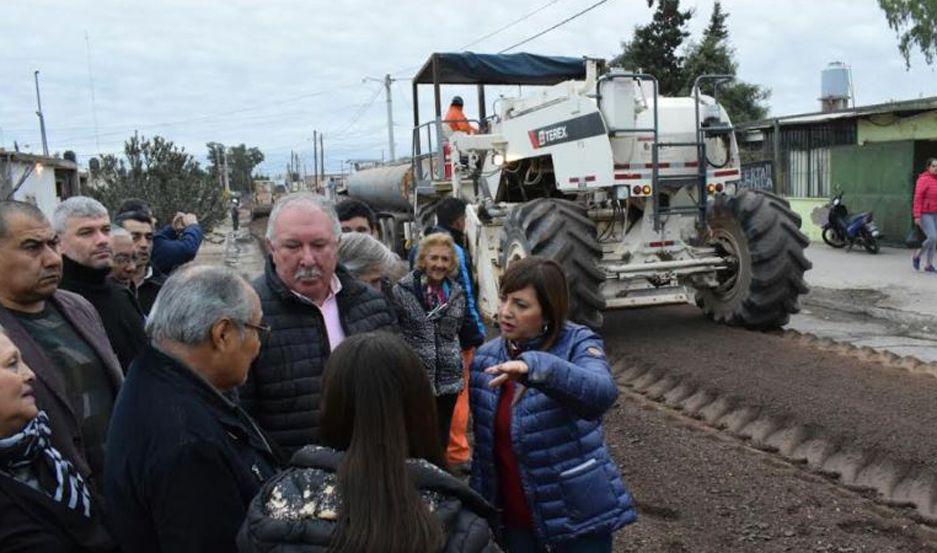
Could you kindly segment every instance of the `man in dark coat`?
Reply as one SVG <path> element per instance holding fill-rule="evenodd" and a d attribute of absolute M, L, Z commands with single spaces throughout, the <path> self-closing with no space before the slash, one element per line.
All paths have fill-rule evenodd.
<path fill-rule="evenodd" d="M 167 280 L 146 327 L 152 342 L 135 362 L 118 397 L 108 435 L 110 448 L 105 471 L 105 489 L 112 532 L 124 551 L 137 553 L 191 551 L 234 551 L 237 532 L 245 516 L 249 502 L 267 479 L 274 475 L 278 461 L 266 438 L 248 415 L 226 395 L 242 383 L 268 329 L 261 324 L 262 314 L 259 299 L 249 284 L 232 269 L 221 266 L 182 266 Z"/>
<path fill-rule="evenodd" d="M 337 243 L 341 233 L 338 219 L 330 203 L 322 197 L 307 193 L 295 193 L 280 199 L 270 214 L 267 232 L 268 259 L 264 275 L 253 282 L 262 303 L 265 323 L 272 328 L 272 335 L 262 348 L 240 393 L 242 405 L 285 452 L 291 455 L 303 446 L 317 441 L 323 368 L 330 353 L 346 336 L 382 329 L 396 330 L 395 315 L 385 296 L 356 280 L 337 264 Z"/>
<path fill-rule="evenodd" d="M 0 257 L 3 261 L 3 269 L 0 273 L 0 323 L 21 352 L 22 358 L 36 375 L 34 386 L 37 403 L 49 416 L 53 444 L 64 456 L 73 461 L 81 474 L 95 485 L 100 485 L 103 472 L 106 432 L 114 401 L 122 381 L 120 366 L 108 340 L 100 318 L 94 307 L 79 295 L 58 289 L 62 271 L 62 259 L 58 252 L 58 240 L 48 221 L 36 207 L 22 202 L 0 201 Z"/>
<path fill-rule="evenodd" d="M 66 200 L 58 205 L 53 216 L 53 228 L 60 238 L 63 261 L 62 288 L 79 294 L 93 305 L 102 319 L 109 340 L 124 370 L 128 369 L 131 362 L 146 345 L 146 340 L 143 327 L 144 316 L 132 293 L 125 287 L 108 279 L 113 255 L 110 242 L 110 219 L 106 208 L 96 200 L 88 197 L 76 196 Z"/>

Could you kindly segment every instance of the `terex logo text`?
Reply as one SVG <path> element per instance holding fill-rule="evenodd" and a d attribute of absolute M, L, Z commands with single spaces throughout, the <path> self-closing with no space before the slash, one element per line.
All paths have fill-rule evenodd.
<path fill-rule="evenodd" d="M 548 129 L 544 129 L 537 131 L 530 131 L 530 136 L 532 144 L 534 148 L 540 148 L 559 142 L 565 141 L 569 136 L 565 125 Z"/>

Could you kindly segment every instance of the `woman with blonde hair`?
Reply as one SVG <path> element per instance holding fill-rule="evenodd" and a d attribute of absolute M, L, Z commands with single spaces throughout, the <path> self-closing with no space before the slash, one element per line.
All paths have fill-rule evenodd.
<path fill-rule="evenodd" d="M 439 427 L 440 443 L 447 443 L 456 399 L 464 386 L 461 350 L 480 345 L 484 339 L 468 314 L 465 292 L 454 277 L 459 268 L 455 245 L 450 235 L 443 233 L 434 233 L 423 238 L 418 247 L 414 270 L 402 278 L 393 288 L 393 299 L 403 337 L 419 356 L 426 370 L 436 398 Z"/>

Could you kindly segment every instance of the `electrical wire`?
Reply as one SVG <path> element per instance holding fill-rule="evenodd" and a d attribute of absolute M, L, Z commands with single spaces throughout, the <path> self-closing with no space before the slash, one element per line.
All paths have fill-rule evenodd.
<path fill-rule="evenodd" d="M 563 25 L 608 2 L 608 0 L 599 0 L 599 1 L 569 17 L 546 29 L 506 48 L 499 51 L 499 54 L 505 53 L 515 48 L 533 40 Z"/>
<path fill-rule="evenodd" d="M 371 99 L 361 106 L 358 110 L 352 117 L 349 123 L 341 130 L 334 133 L 334 135 L 330 130 L 330 139 L 338 138 L 342 136 L 353 127 L 375 102 L 380 95 L 382 88 L 377 88 Z"/>
<path fill-rule="evenodd" d="M 552 0 L 545 4 L 506 24 L 501 27 L 482 36 L 460 47 L 459 50 L 464 50 L 492 37 L 515 25 L 519 24 L 562 0 Z M 400 77 L 407 76 L 408 73 L 422 66 L 417 65 L 401 69 L 393 72 L 393 77 Z"/>
<path fill-rule="evenodd" d="M 511 27 L 526 20 L 549 7 L 557 3 L 562 0 L 551 0 L 551 1 L 520 17 L 489 33 L 459 48 L 460 50 L 464 50 L 498 34 Z"/>

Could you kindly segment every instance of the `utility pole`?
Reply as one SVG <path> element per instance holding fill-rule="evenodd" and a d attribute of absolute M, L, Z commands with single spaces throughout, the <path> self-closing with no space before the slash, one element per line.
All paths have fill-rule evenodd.
<path fill-rule="evenodd" d="M 325 186 L 325 179 L 324 146 L 324 133 L 319 133 L 319 149 L 320 161 L 319 165 L 321 173 L 321 181 L 323 186 Z"/>
<path fill-rule="evenodd" d="M 314 189 L 318 191 L 319 175 L 319 168 L 318 164 L 319 160 L 318 153 L 318 131 L 314 130 L 313 142 L 314 148 Z"/>
<path fill-rule="evenodd" d="M 39 71 L 35 69 L 34 74 L 38 109 L 36 113 L 40 122 L 40 128 L 44 155 L 48 157 L 49 153 L 46 134 L 46 130 L 44 121 L 44 117 L 42 112 L 41 101 L 38 78 Z"/>
<path fill-rule="evenodd" d="M 96 152 L 100 153 L 99 131 L 97 114 L 96 111 L 96 102 L 92 69 L 91 56 L 90 41 L 89 36 L 87 31 L 85 31 L 86 50 L 87 58 L 88 71 L 92 113 L 95 136 Z"/>
<path fill-rule="evenodd" d="M 396 79 L 391 78 L 390 74 L 386 74 L 383 79 L 379 79 L 370 77 L 366 77 L 363 81 L 369 81 L 382 82 L 385 88 L 387 116 L 389 153 L 391 162 L 396 159 L 394 142 L 393 121 L 392 94 L 391 85 Z"/>
<path fill-rule="evenodd" d="M 230 185 L 229 181 L 228 160 L 228 155 L 226 149 L 223 154 L 223 178 L 224 188 L 226 196 L 230 196 Z"/>

